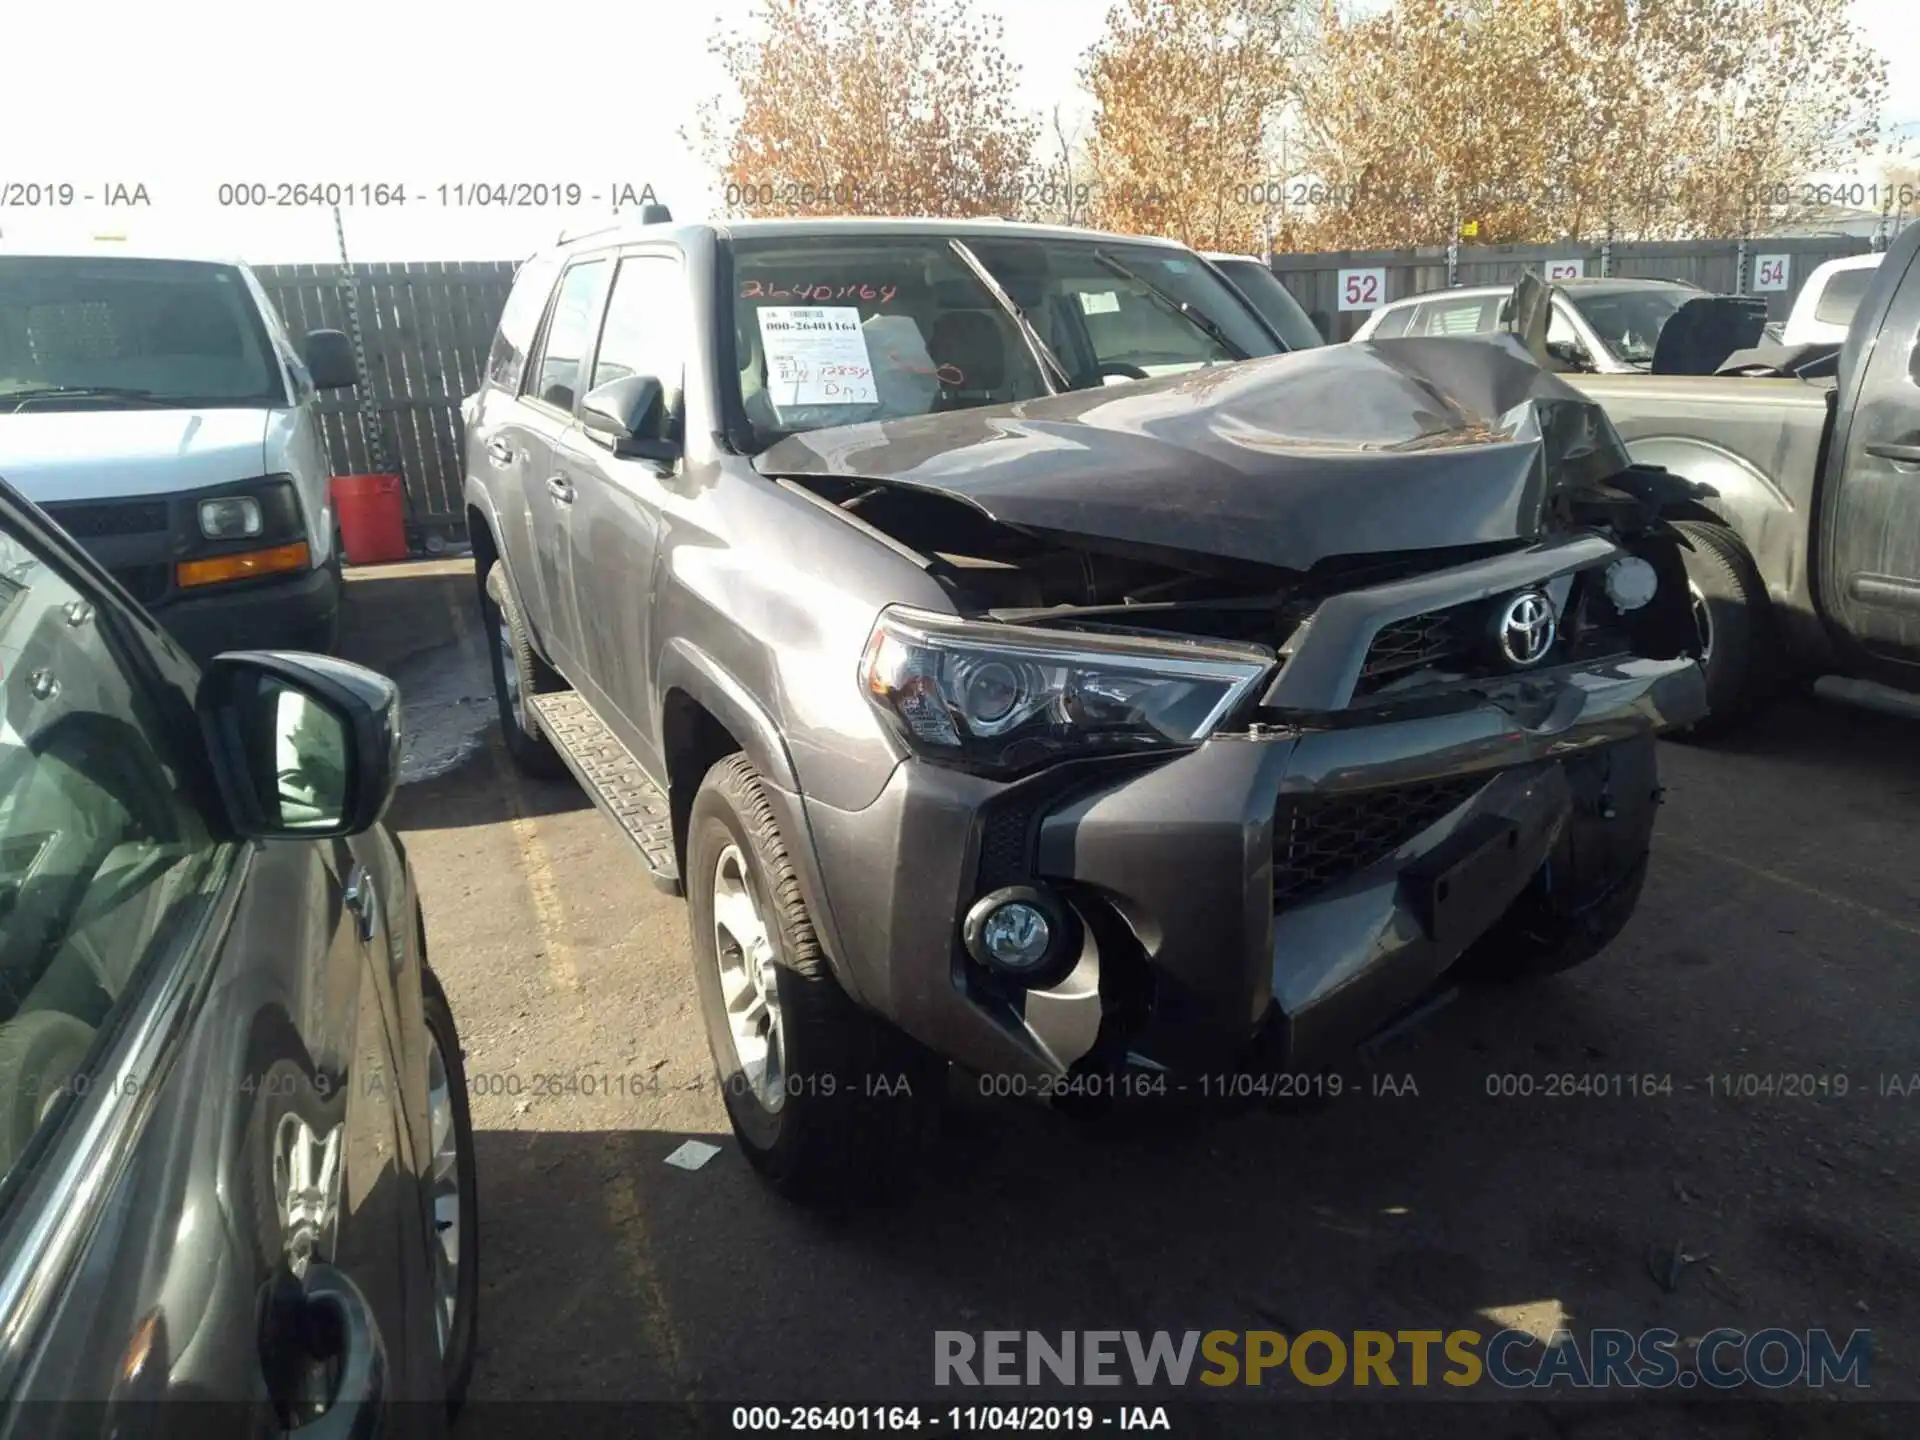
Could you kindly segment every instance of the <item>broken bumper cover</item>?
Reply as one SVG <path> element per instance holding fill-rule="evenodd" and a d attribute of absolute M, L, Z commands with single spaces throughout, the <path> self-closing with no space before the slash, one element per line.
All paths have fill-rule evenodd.
<path fill-rule="evenodd" d="M 1582 848 L 1618 856 L 1617 872 L 1643 861 L 1654 818 L 1653 735 L 1705 713 L 1702 677 L 1692 660 L 1631 660 L 1479 685 L 1467 700 L 1439 713 L 1343 712 L 1331 728 L 1258 727 L 1216 737 L 1171 759 L 1070 763 L 1009 785 L 917 762 L 903 762 L 873 805 L 853 813 L 804 800 L 822 895 L 831 896 L 835 959 L 852 993 L 935 1051 L 975 1071 L 1041 1080 L 1116 1061 L 1194 1075 L 1227 1072 L 1254 1046 L 1275 1046 L 1289 1068 L 1326 1065 L 1416 1000 L 1514 903 L 1573 825 L 1596 830 Z M 982 893 L 1027 882 L 1053 887 L 1079 911 L 1087 932 L 1081 967 L 1049 992 L 1008 989 L 980 970 L 959 941 L 959 919 Z M 1580 768 L 1600 769 L 1604 806 L 1576 803 Z"/>

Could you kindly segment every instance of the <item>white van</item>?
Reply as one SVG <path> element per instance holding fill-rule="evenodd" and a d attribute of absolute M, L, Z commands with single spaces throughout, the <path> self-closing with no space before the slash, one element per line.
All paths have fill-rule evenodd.
<path fill-rule="evenodd" d="M 329 490 L 330 468 L 317 413 L 317 391 L 356 384 L 352 344 L 340 331 L 312 331 L 297 352 L 265 292 L 244 264 L 140 254 L 104 247 L 80 255 L 0 251 L 0 476 L 45 509 L 197 658 L 239 647 L 331 650 L 337 634 L 341 560 Z"/>
<path fill-rule="evenodd" d="M 1821 263 L 1809 275 L 1792 306 L 1781 335 L 1783 345 L 1843 344 L 1854 314 L 1883 257 L 1878 253 L 1845 257 Z"/>

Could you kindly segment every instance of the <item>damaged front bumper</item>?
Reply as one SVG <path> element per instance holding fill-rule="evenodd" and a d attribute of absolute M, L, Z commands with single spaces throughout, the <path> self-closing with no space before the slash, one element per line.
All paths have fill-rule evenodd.
<path fill-rule="evenodd" d="M 855 813 L 803 801 L 843 982 L 857 997 L 937 1052 L 979 1073 L 1041 1080 L 1091 1070 L 1145 1067 L 1187 1077 L 1227 1074 L 1253 1050 L 1292 1069 L 1322 1068 L 1418 999 L 1552 867 L 1571 904 L 1620 884 L 1645 862 L 1656 799 L 1652 737 L 1705 713 L 1704 686 L 1692 658 L 1617 658 L 1357 698 L 1369 644 L 1396 620 L 1588 570 L 1626 552 L 1591 532 L 1455 570 L 1333 598 L 1291 637 L 1281 672 L 1253 716 L 1177 755 L 1073 761 L 1009 783 L 915 761 L 902 761 L 875 803 Z M 1036 886 L 1070 904 L 1083 936 L 1076 969 L 1044 990 L 1025 989 L 984 968 L 960 940 L 961 919 L 980 897 L 1010 886 Z"/>

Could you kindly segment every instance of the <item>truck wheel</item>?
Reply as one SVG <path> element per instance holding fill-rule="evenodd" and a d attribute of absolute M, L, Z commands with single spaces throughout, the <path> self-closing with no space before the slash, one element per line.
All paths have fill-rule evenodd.
<path fill-rule="evenodd" d="M 1646 857 L 1597 901 L 1571 915 L 1551 913 L 1530 890 L 1496 926 L 1465 953 L 1455 970 L 1457 977 L 1470 983 L 1506 983 L 1546 976 L 1573 968 L 1600 954 L 1620 933 L 1637 908 L 1649 866 Z"/>
<path fill-rule="evenodd" d="M 1766 622 L 1767 596 L 1753 560 L 1734 531 L 1718 524 L 1685 520 L 1673 523 L 1690 544 L 1683 554 L 1704 651 L 1702 662 L 1709 714 L 1675 736 L 1706 738 L 1735 724 L 1753 704 L 1760 686 L 1761 640 Z"/>
<path fill-rule="evenodd" d="M 532 696 L 566 688 L 559 676 L 533 650 L 502 562 L 495 561 L 485 577 L 482 608 L 487 644 L 503 736 L 509 756 L 522 772 L 534 778 L 556 778 L 566 773 L 565 763 L 543 731 L 531 703 Z"/>
<path fill-rule="evenodd" d="M 901 1188 L 912 1176 L 937 1119 L 946 1066 L 911 1039 L 854 1003 L 839 986 L 811 925 L 786 849 L 756 770 L 737 753 L 716 763 L 703 779 L 691 804 L 686 841 L 688 901 L 699 1004 L 732 1128 L 749 1162 L 778 1193 L 799 1203 L 839 1206 Z"/>

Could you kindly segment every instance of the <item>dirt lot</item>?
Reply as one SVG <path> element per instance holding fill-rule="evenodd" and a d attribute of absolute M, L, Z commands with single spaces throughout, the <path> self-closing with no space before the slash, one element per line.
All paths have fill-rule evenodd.
<path fill-rule="evenodd" d="M 1378 1057 L 1374 1075 L 1314 1114 L 1240 1116 L 1097 1134 L 1041 1109 L 983 1101 L 961 1080 L 934 1173 L 914 1206 L 832 1223 L 797 1213 L 764 1193 L 731 1143 L 692 1002 L 683 907 L 650 889 L 635 858 L 571 783 L 530 783 L 510 773 L 495 737 L 468 562 L 449 561 L 356 574 L 346 648 L 399 678 L 416 744 L 395 810 L 423 888 L 431 952 L 455 1003 L 476 1095 L 484 1279 L 476 1398 L 759 1402 L 1006 1399 L 1008 1394 L 932 1392 L 934 1329 L 1223 1329 L 1669 1328 L 1693 1337 L 1720 1325 L 1874 1331 L 1873 1389 L 1882 1400 L 1920 1399 L 1916 1196 L 1920 989 L 1920 730 L 1889 719 L 1801 702 L 1781 704 L 1736 745 L 1662 748 L 1667 797 L 1646 902 L 1622 941 L 1592 965 L 1556 980 L 1458 1002 Z M 1801 1396 L 1751 1409 L 1537 1403 L 1462 1433 L 1595 1436 L 1916 1433 L 1910 1405 L 1891 1415 Z M 662 1163 L 688 1137 L 712 1141 L 722 1153 L 692 1173 Z M 1360 1433 L 1360 1405 L 1314 1410 L 1326 1433 Z M 1394 1407 L 1393 1433 L 1427 1434 L 1439 1412 Z M 1569 1075 L 1610 1093 L 1550 1095 Z"/>

